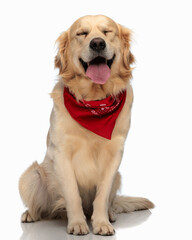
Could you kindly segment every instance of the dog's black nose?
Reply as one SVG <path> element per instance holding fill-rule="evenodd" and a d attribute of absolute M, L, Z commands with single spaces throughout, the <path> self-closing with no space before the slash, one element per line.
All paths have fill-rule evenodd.
<path fill-rule="evenodd" d="M 101 38 L 97 37 L 99 38 L 95 38 L 91 40 L 90 45 L 89 45 L 92 50 L 100 52 L 98 51 L 100 51 L 105 49 L 106 45 L 105 41 Z"/>

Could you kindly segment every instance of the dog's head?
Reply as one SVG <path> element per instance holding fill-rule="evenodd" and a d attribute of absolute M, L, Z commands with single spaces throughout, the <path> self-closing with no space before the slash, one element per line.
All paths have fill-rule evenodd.
<path fill-rule="evenodd" d="M 58 44 L 58 53 L 55 59 L 55 66 L 59 68 L 60 75 L 64 82 L 76 96 L 78 98 L 97 99 L 106 97 L 106 95 L 115 94 L 125 88 L 127 83 L 132 76 L 130 64 L 134 63 L 134 58 L 130 50 L 131 31 L 124 27 L 116 23 L 111 19 L 105 16 L 99 15 L 94 16 L 86 16 L 79 19 L 65 32 L 61 34 L 57 40 Z"/>

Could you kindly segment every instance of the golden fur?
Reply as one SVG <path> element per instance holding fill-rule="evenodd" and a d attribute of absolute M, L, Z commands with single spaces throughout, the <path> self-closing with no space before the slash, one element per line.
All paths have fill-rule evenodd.
<path fill-rule="evenodd" d="M 86 217 L 91 217 L 93 229 L 93 233 L 103 235 L 110 235 L 114 234 L 114 229 L 110 221 L 115 221 L 116 217 L 116 213 L 152 208 L 153 204 L 148 200 L 144 198 L 124 197 L 117 196 L 116 193 L 120 185 L 120 175 L 118 171 L 122 156 L 125 141 L 130 125 L 130 119 L 133 96 L 132 88 L 130 84 L 130 80 L 132 76 L 132 70 L 130 65 L 134 62 L 134 57 L 130 51 L 131 31 L 124 27 L 116 23 L 110 18 L 99 15 L 94 16 L 86 16 L 79 19 L 65 32 L 57 39 L 58 47 L 58 53 L 55 59 L 55 65 L 59 70 L 59 74 L 60 78 L 51 95 L 53 99 L 54 104 L 50 120 L 50 127 L 47 139 L 47 152 L 44 160 L 40 165 L 36 162 L 29 167 L 20 178 L 19 188 L 22 199 L 28 209 L 22 216 L 22 222 L 31 222 L 43 219 L 63 218 L 67 213 L 68 221 L 68 225 L 67 229 L 68 233 L 77 234 L 86 234 L 90 231 L 86 222 Z M 64 105 L 63 94 L 64 86 L 68 87 L 70 91 L 74 94 L 77 100 L 83 99 L 88 100 L 98 100 L 103 99 L 110 95 L 116 96 L 119 92 L 126 89 L 127 95 L 125 104 L 117 120 L 112 136 L 111 140 L 103 138 L 80 126 L 76 121 L 72 119 Z M 83 55 L 86 59 L 87 55 L 89 42 L 96 37 L 104 39 L 111 53 L 115 54 L 114 62 L 111 67 L 111 73 L 110 77 L 104 85 L 96 84 L 87 77 L 79 59 Z"/>

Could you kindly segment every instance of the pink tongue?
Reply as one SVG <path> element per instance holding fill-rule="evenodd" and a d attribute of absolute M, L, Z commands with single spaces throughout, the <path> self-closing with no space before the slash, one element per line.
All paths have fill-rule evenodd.
<path fill-rule="evenodd" d="M 86 75 L 90 78 L 91 78 L 93 82 L 99 84 L 103 84 L 107 81 L 110 76 L 110 69 L 107 64 L 103 63 L 99 64 L 92 64 L 87 68 Z"/>

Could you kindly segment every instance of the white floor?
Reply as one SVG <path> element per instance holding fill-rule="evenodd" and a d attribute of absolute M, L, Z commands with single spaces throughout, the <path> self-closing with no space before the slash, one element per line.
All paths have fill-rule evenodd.
<path fill-rule="evenodd" d="M 157 208 L 151 211 L 148 210 L 135 212 L 134 213 L 124 214 L 119 215 L 117 220 L 114 224 L 117 233 L 113 236 L 98 236 L 91 233 L 85 236 L 76 236 L 70 235 L 66 233 L 66 221 L 45 221 L 28 224 L 21 224 L 17 222 L 18 229 L 22 230 L 19 236 L 15 236 L 14 239 L 25 240 L 58 240 L 63 239 L 72 240 L 76 239 L 91 240 L 106 240 L 104 239 L 113 240 L 118 240 L 129 239 L 133 240 L 144 239 L 150 240 L 175 239 L 191 240 L 192 236 L 191 227 L 192 225 L 190 213 L 185 209 L 179 208 L 174 210 L 170 207 L 168 205 L 166 209 L 161 209 Z M 12 221 L 8 225 L 10 230 L 9 234 L 13 235 L 12 229 Z M 5 239 L 11 239 L 10 237 Z"/>
<path fill-rule="evenodd" d="M 179 197 L 179 191 L 178 193 L 178 198 L 170 188 L 170 196 L 163 195 L 159 196 L 163 193 L 162 189 L 159 189 L 159 194 L 158 199 L 156 202 L 156 208 L 152 210 L 139 211 L 127 214 L 119 214 L 117 220 L 114 224 L 117 233 L 113 236 L 98 236 L 91 233 L 85 236 L 74 236 L 66 233 L 66 221 L 54 220 L 56 221 L 44 221 L 33 223 L 20 223 L 20 215 L 24 209 L 17 193 L 13 191 L 2 199 L 1 197 L 1 215 L 0 224 L 1 228 L 0 237 L 2 239 L 33 240 L 59 240 L 63 239 L 72 240 L 106 240 L 104 239 L 113 240 L 122 240 L 126 239 L 137 240 L 145 239 L 150 240 L 167 240 L 174 239 L 191 240 L 192 238 L 191 203 L 190 196 L 190 192 L 188 195 Z M 13 193 L 16 197 L 14 198 L 10 198 Z M 16 186 L 16 182 L 12 185 Z"/>
<path fill-rule="evenodd" d="M 146 210 L 146 211 L 132 213 L 119 216 L 118 220 L 114 225 L 116 229 L 116 235 L 110 237 L 106 236 L 100 236 L 94 235 L 91 233 L 85 236 L 80 236 L 82 237 L 70 235 L 66 233 L 66 222 L 64 221 L 45 221 L 29 224 L 21 224 L 21 225 L 23 232 L 22 237 L 21 235 L 20 240 L 33 240 L 37 239 L 46 240 L 50 240 L 65 239 L 70 240 L 74 239 L 95 240 L 101 239 L 106 240 L 104 239 L 112 240 L 117 239 L 122 236 L 126 236 L 126 232 L 128 235 L 128 231 L 125 229 L 132 229 L 135 227 L 137 227 L 147 220 L 151 215 L 150 211 Z"/>

